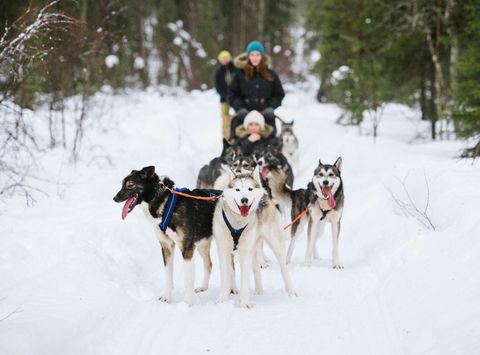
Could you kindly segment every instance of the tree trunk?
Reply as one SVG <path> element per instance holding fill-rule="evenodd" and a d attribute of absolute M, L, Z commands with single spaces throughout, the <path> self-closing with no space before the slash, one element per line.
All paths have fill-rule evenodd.
<path fill-rule="evenodd" d="M 424 63 L 421 71 L 420 86 L 420 97 L 421 119 L 423 120 L 427 120 L 428 118 L 427 94 L 426 81 L 426 68 L 424 67 L 428 66 Z"/>
<path fill-rule="evenodd" d="M 320 79 L 321 79 L 320 87 L 318 91 L 317 92 L 317 97 L 316 97 L 319 102 L 325 103 L 329 101 L 329 96 L 331 89 L 331 82 L 330 84 L 331 77 L 331 73 L 326 70 L 322 70 Z"/>

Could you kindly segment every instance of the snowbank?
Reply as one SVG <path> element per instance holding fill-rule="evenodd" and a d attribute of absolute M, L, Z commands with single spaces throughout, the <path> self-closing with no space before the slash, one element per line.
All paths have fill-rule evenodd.
<path fill-rule="evenodd" d="M 163 282 L 163 265 L 160 248 L 140 210 L 134 210 L 123 223 L 120 217 L 121 206 L 111 201 L 124 176 L 134 169 L 153 164 L 159 173 L 171 176 L 179 186 L 194 186 L 198 169 L 221 151 L 220 107 L 214 91 L 166 94 L 155 90 L 108 97 L 111 109 L 99 112 L 98 119 L 115 127 L 90 134 L 90 149 L 76 167 L 67 164 L 63 153 L 59 151 L 44 157 L 42 175 L 60 184 L 45 184 L 51 198 L 43 198 L 32 208 L 25 208 L 21 199 L 13 200 L 1 207 L 0 226 L 0 352 L 10 354 L 179 354 L 196 353 L 223 354 L 353 354 L 474 354 L 480 347 L 480 251 L 478 210 L 480 166 L 453 158 L 461 146 L 456 142 L 407 144 L 420 126 L 414 117 L 397 114 L 398 110 L 386 110 L 376 145 L 370 136 L 358 136 L 358 128 L 338 126 L 334 123 L 340 112 L 336 106 L 315 103 L 310 88 L 287 86 L 288 94 L 279 113 L 287 119 L 294 118 L 300 142 L 300 171 L 295 181 L 295 187 L 306 186 L 318 161 L 332 162 L 341 154 L 346 194 L 346 204 L 340 240 L 340 257 L 346 268 L 341 271 L 331 269 L 331 240 L 324 237 L 319 246 L 321 257 L 312 267 L 303 267 L 305 236 L 297 245 L 290 269 L 300 298 L 290 299 L 284 292 L 276 263 L 263 272 L 266 295 L 252 297 L 257 306 L 251 311 L 240 309 L 236 297 L 226 304 L 215 304 L 219 285 L 216 251 L 212 250 L 214 266 L 210 289 L 206 293 L 195 296 L 195 306 L 189 308 L 181 302 L 183 283 L 182 265 L 177 254 L 173 305 L 158 302 Z M 391 195 L 407 202 L 402 180 L 414 203 L 422 210 L 427 200 L 426 177 L 429 195 L 428 215 L 437 231 L 426 228 L 397 205 Z M 197 257 L 197 275 L 201 274 L 200 261 Z"/>

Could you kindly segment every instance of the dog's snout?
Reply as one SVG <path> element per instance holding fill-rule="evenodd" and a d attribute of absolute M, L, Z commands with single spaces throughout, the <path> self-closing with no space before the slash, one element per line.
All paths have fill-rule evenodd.
<path fill-rule="evenodd" d="M 241 203 L 243 204 L 247 204 L 248 202 L 248 198 L 244 197 L 241 199 Z"/>
<path fill-rule="evenodd" d="M 113 197 L 114 202 L 119 202 L 119 199 L 117 195 Z"/>
<path fill-rule="evenodd" d="M 323 185 L 327 186 L 328 184 L 329 186 L 329 181 L 328 180 L 324 180 L 323 183 Z"/>

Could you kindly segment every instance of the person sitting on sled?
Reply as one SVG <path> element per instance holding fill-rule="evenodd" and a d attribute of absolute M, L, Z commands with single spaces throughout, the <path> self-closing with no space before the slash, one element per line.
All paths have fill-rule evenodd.
<path fill-rule="evenodd" d="M 235 62 L 237 66 L 244 66 L 234 77 L 230 87 L 229 98 L 230 105 L 233 107 L 237 115 L 235 119 L 232 123 L 232 133 L 235 133 L 236 127 L 242 124 L 245 117 L 250 111 L 255 110 L 261 112 L 265 119 L 265 123 L 273 127 L 275 133 L 275 117 L 274 110 L 280 106 L 285 95 L 282 85 L 277 74 L 267 66 L 267 61 L 263 45 L 257 41 L 252 41 L 247 45 L 246 60 L 244 63 L 239 59 L 242 55 L 236 58 Z"/>
<path fill-rule="evenodd" d="M 273 140 L 275 140 L 273 126 L 265 123 L 264 116 L 259 112 L 255 110 L 251 110 L 245 117 L 242 125 L 237 126 L 235 130 L 235 134 L 239 139 L 238 143 L 242 151 L 243 155 L 247 156 L 251 155 L 255 151 L 262 150 L 269 144 L 273 144 Z"/>

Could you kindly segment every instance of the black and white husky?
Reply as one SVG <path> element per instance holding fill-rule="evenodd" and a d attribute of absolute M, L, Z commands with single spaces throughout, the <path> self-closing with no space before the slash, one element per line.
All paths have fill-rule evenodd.
<path fill-rule="evenodd" d="M 259 173 L 255 170 L 252 174 L 246 174 L 234 176 L 217 203 L 213 224 L 213 230 L 218 250 L 221 275 L 221 281 L 219 303 L 228 300 L 231 290 L 235 286 L 233 265 L 231 261 L 233 251 L 237 249 L 240 259 L 241 276 L 240 293 L 240 302 L 243 307 L 251 308 L 249 286 L 249 279 L 250 273 L 253 267 L 255 282 L 255 289 L 257 294 L 263 293 L 260 271 L 256 258 L 257 254 L 256 250 L 261 240 L 265 240 L 272 249 L 278 261 L 288 295 L 296 295 L 286 265 L 286 257 L 283 232 L 279 213 L 273 204 L 269 201 L 264 190 L 255 176 Z"/>
<path fill-rule="evenodd" d="M 298 139 L 295 134 L 293 129 L 294 121 L 289 122 L 291 123 L 283 123 L 281 127 L 281 132 L 279 137 L 282 143 L 282 148 L 281 152 L 286 158 L 289 163 L 295 171 L 298 171 L 298 150 L 299 146 Z"/>
<path fill-rule="evenodd" d="M 291 240 L 288 251 L 287 260 L 290 262 L 295 243 L 304 226 L 308 224 L 308 229 L 307 233 L 308 237 L 307 248 L 305 256 L 305 265 L 310 267 L 313 257 L 317 258 L 316 243 L 323 233 L 327 222 L 331 222 L 332 232 L 332 264 L 333 268 L 343 268 L 339 259 L 339 239 L 341 220 L 344 203 L 344 197 L 343 182 L 341 176 L 341 170 L 342 160 L 340 156 L 333 165 L 324 164 L 320 161 L 314 172 L 314 175 L 306 190 L 302 189 L 292 191 L 292 209 L 291 214 L 293 219 L 308 207 L 308 213 L 303 216 L 298 222 L 292 225 L 291 234 Z"/>
<path fill-rule="evenodd" d="M 241 150 L 239 146 L 235 145 L 230 145 L 227 140 L 224 139 L 222 152 L 220 156 L 213 159 L 207 164 L 202 167 L 199 172 L 197 180 L 197 188 L 208 189 L 214 188 L 215 182 L 222 174 L 226 172 L 228 166 L 241 154 Z"/>
<path fill-rule="evenodd" d="M 200 292 L 207 290 L 212 267 L 210 256 L 210 247 L 212 234 L 212 223 L 215 207 L 215 202 L 197 200 L 172 194 L 169 189 L 174 189 L 174 182 L 167 177 L 158 177 L 153 166 L 148 166 L 139 171 L 134 170 L 127 176 L 123 180 L 121 189 L 114 198 L 115 202 L 125 202 L 122 212 L 122 220 L 138 205 L 142 205 L 145 215 L 150 222 L 161 245 L 165 269 L 165 288 L 160 300 L 164 302 L 170 302 L 173 288 L 173 268 L 174 248 L 176 244 L 181 251 L 184 262 L 185 302 L 191 304 L 193 300 L 194 286 L 194 269 L 193 254 L 197 248 L 203 260 L 204 276 L 202 286 L 194 291 Z M 220 195 L 221 191 L 196 189 L 187 192 L 191 195 L 204 196 Z"/>

